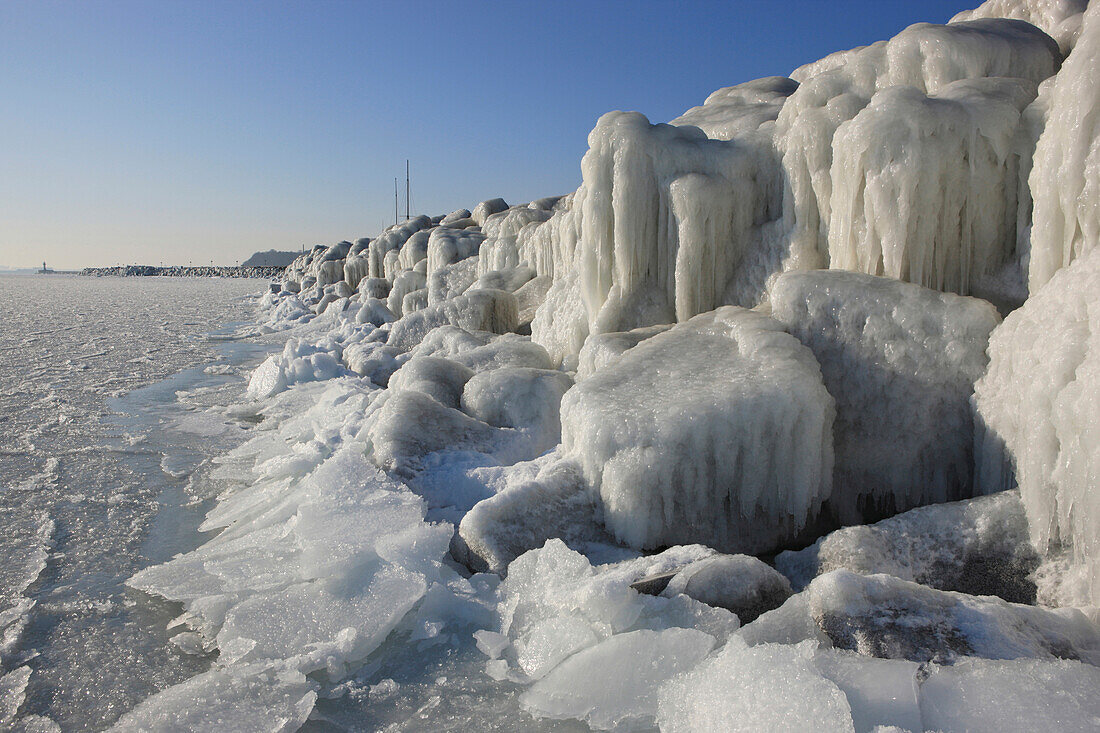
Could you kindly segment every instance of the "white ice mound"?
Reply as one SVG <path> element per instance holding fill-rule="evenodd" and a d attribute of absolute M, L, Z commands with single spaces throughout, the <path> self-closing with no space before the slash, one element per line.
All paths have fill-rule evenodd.
<path fill-rule="evenodd" d="M 1100 5 L 1094 3 L 1085 13 L 1080 41 L 1053 82 L 1045 126 L 1036 146 L 1029 183 L 1034 201 L 1030 264 L 1028 276 L 1030 293 L 1035 293 L 1061 268 L 1095 247 L 1100 238 Z"/>
<path fill-rule="evenodd" d="M 710 138 L 729 140 L 741 134 L 755 131 L 763 125 L 776 119 L 784 102 L 797 88 L 798 84 L 790 78 L 776 76 L 764 78 L 717 90 L 709 95 L 703 105 L 692 108 L 669 123 L 676 126 L 691 125 L 701 128 Z"/>
<path fill-rule="evenodd" d="M 248 396 L 257 399 L 270 397 L 297 383 L 313 381 L 322 381 L 351 374 L 340 362 L 342 351 L 334 341 L 327 339 L 313 345 L 302 339 L 290 338 L 285 344 L 282 352 L 269 357 L 252 372 L 247 389 Z"/>
<path fill-rule="evenodd" d="M 689 320 L 630 349 L 616 362 L 575 386 L 562 400 L 563 453 L 577 459 L 604 512 L 607 528 L 620 540 L 640 549 L 697 541 L 729 552 L 762 553 L 788 541 L 815 515 L 831 490 L 833 402 L 821 381 L 820 370 L 811 352 L 769 317 L 731 305 Z"/>
<path fill-rule="evenodd" d="M 972 496 L 972 416 L 969 402 L 974 382 L 985 372 L 988 335 L 1001 320 L 993 306 L 982 300 L 937 292 L 912 284 L 850 272 L 818 271 L 782 274 L 770 289 L 772 315 L 813 352 L 820 364 L 825 386 L 836 401 L 832 508 L 845 523 L 858 523 L 862 511 L 902 511 L 920 505 L 960 499 Z"/>
<path fill-rule="evenodd" d="M 804 550 L 782 552 L 775 560 L 776 568 L 790 579 L 793 586 L 799 591 L 817 576 L 841 568 L 864 574 L 887 574 L 942 590 L 958 591 L 976 595 L 996 595 L 1012 602 L 1033 603 L 1036 598 L 1036 585 L 1028 576 L 1039 566 L 1039 557 L 1029 542 L 1027 518 L 1018 491 L 1009 491 L 971 500 L 921 507 L 874 524 L 848 527 L 833 532 Z"/>
<path fill-rule="evenodd" d="M 985 428 L 980 448 L 979 478 L 985 491 L 994 491 L 1011 485 L 1013 469 L 1028 515 L 1033 541 L 1042 552 L 1071 548 L 1076 562 L 1089 570 L 1093 602 L 1100 602 L 1100 493 L 1096 491 L 1100 478 L 1100 303 L 1100 249 L 1093 250 L 1059 272 L 994 331 L 989 345 L 990 363 L 988 372 L 976 385 L 974 399 Z"/>
<path fill-rule="evenodd" d="M 889 248 L 923 260 L 935 253 L 947 265 L 947 245 L 964 246 L 964 251 L 951 256 L 952 264 L 965 259 L 976 244 L 981 253 L 1000 246 L 1011 252 L 1011 242 L 974 241 L 973 233 L 1001 232 L 1015 239 L 1007 224 L 1015 219 L 1015 163 L 1007 148 L 1022 91 L 1047 78 L 1056 72 L 1062 56 L 1050 38 L 1031 25 L 1012 20 L 981 20 L 950 25 L 914 24 L 888 41 L 831 55 L 791 72 L 801 85 L 786 101 L 776 123 L 776 141 L 788 185 L 782 208 L 784 238 L 790 239 L 785 268 L 809 269 L 828 266 L 833 249 L 870 262 L 886 234 Z M 917 145 L 930 151 L 917 165 L 900 165 L 893 171 L 878 150 L 897 150 L 901 143 Z M 952 200 L 943 212 L 931 208 L 945 185 L 967 186 L 967 200 Z M 1003 76 L 1016 82 L 995 82 L 947 89 L 953 82 Z M 915 192 L 918 198 L 911 211 L 907 199 L 884 202 L 890 190 Z M 857 228 L 861 225 L 884 229 L 868 231 L 868 253 L 850 250 L 863 244 Z M 920 274 L 931 283 L 948 280 L 933 264 Z M 933 189 L 914 190 L 922 175 L 934 177 Z M 858 124 L 853 121 L 877 94 L 883 94 Z M 833 219 L 847 227 L 841 240 L 831 226 Z M 888 231 L 891 222 L 903 223 L 914 228 Z M 972 161 L 948 150 L 973 152 Z M 981 211 L 980 202 L 991 202 L 995 211 Z M 1006 212 L 1003 226 L 996 218 L 996 211 Z M 912 243 L 892 239 L 912 234 Z M 969 218 L 960 221 L 956 215 L 960 210 Z M 988 96 L 988 110 L 979 102 Z M 863 141 L 858 133 L 874 135 Z M 869 185 L 867 198 L 860 194 Z"/>
<path fill-rule="evenodd" d="M 562 397 L 573 385 L 573 380 L 564 372 L 526 367 L 504 367 L 476 374 L 466 383 L 461 399 L 463 409 L 467 414 L 495 427 L 523 429 L 529 432 L 539 454 L 560 443 L 561 426 L 559 415 L 559 408 Z"/>
<path fill-rule="evenodd" d="M 829 267 L 889 276 L 933 288 L 967 294 L 983 279 L 1001 268 L 1015 250 L 1018 177 L 1018 159 L 1013 144 L 1023 109 L 1036 97 L 1036 84 L 1020 79 L 966 79 L 943 86 L 935 95 L 927 96 L 912 86 L 891 87 L 876 93 L 865 108 L 837 130 L 833 143 L 831 218 L 829 224 Z"/>

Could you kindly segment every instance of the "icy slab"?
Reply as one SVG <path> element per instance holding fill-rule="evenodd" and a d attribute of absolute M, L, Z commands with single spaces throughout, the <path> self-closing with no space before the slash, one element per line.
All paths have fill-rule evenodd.
<path fill-rule="evenodd" d="M 506 211 L 509 207 L 503 198 L 495 198 L 483 201 L 476 206 L 470 216 L 478 226 L 483 225 L 490 216 Z"/>
<path fill-rule="evenodd" d="M 1100 252 L 1090 252 L 1059 272 L 994 331 L 989 344 L 990 363 L 988 371 L 976 385 L 974 399 L 983 429 L 979 436 L 979 479 L 984 491 L 995 491 L 1018 482 L 1036 547 L 1043 553 L 1071 551 L 1074 563 L 1087 569 L 1094 604 L 1100 597 L 1100 502 L 1095 488 L 1100 474 L 1100 449 L 1097 440 L 1097 417 L 1100 413 L 1100 302 L 1095 295 L 1100 289 Z"/>
<path fill-rule="evenodd" d="M 306 722 L 316 699 L 315 686 L 299 673 L 287 670 L 269 669 L 256 665 L 251 669 L 237 670 L 214 669 L 168 689 L 148 699 L 122 717 L 111 730 L 121 733 L 128 731 L 139 733 L 186 730 L 195 731 L 258 731 L 287 732 L 296 730 Z"/>
<path fill-rule="evenodd" d="M 1036 583 L 1029 577 L 1041 560 L 1030 544 L 1027 520 L 1018 490 L 970 500 L 918 508 L 874 524 L 843 528 L 823 537 L 804 550 L 783 552 L 775 559 L 776 568 L 788 578 L 796 590 L 801 590 L 817 576 L 840 568 L 863 574 L 887 574 L 942 590 L 957 591 L 974 595 L 995 595 L 1011 602 L 1032 604 L 1036 599 Z"/>
<path fill-rule="evenodd" d="M 1028 731 L 1053 730 L 1068 733 L 1095 731 L 1100 723 L 1100 700 L 1095 693 L 1100 687 L 1100 669 L 1079 662 L 1024 660 L 1011 662 L 968 659 L 949 667 L 935 667 L 920 688 L 921 717 L 926 730 L 965 731 L 969 733 L 1001 733 L 1012 730 Z"/>
<path fill-rule="evenodd" d="M 814 655 L 814 664 L 818 672 L 841 689 L 849 704 L 856 733 L 872 733 L 880 726 L 915 732 L 924 730 L 919 700 L 919 665 L 910 661 L 870 658 L 841 650 L 821 649 Z"/>
<path fill-rule="evenodd" d="M 1029 183 L 1034 201 L 1028 281 L 1030 293 L 1034 294 L 1062 268 L 1094 248 L 1100 236 L 1100 208 L 1096 203 L 1100 196 L 1100 43 L 1100 8 L 1094 5 L 1084 12 L 1080 40 L 1053 82 L 1048 103 L 1045 126 L 1037 143 Z"/>
<path fill-rule="evenodd" d="M 524 464 L 519 464 L 505 475 L 505 483 L 494 496 L 478 503 L 462 518 L 452 551 L 457 560 L 474 570 L 504 574 L 509 564 L 525 552 L 539 548 L 552 538 L 560 538 L 571 547 L 582 548 L 591 543 L 611 543 L 613 539 L 602 529 L 597 512 L 576 464 L 553 456 L 537 461 L 537 473 L 531 475 Z"/>
<path fill-rule="evenodd" d="M 645 726 L 652 723 L 657 711 L 657 691 L 666 681 L 693 667 L 705 657 L 715 644 L 714 637 L 693 629 L 672 628 L 661 631 L 639 630 L 614 636 L 572 656 L 531 687 L 521 698 L 521 704 L 538 717 L 585 720 L 593 729 L 602 730 Z"/>
<path fill-rule="evenodd" d="M 833 425 L 835 459 L 831 507 L 845 523 L 859 522 L 864 514 L 901 511 L 924 504 L 961 499 L 972 495 L 972 419 L 969 401 L 975 383 L 987 366 L 986 348 L 989 336 L 1000 320 L 994 306 L 981 300 L 933 291 L 913 284 L 851 272 L 817 271 L 785 273 L 770 288 L 772 315 L 813 352 L 821 366 L 825 386 L 836 401 L 836 419 Z"/>
<path fill-rule="evenodd" d="M 1078 659 L 1093 664 L 1100 662 L 1100 629 L 1076 609 L 1046 610 L 1031 606 L 1011 604 L 994 597 L 981 597 L 937 590 L 886 575 L 864 576 L 839 569 L 816 578 L 801 594 L 792 597 L 782 608 L 764 615 L 741 631 L 744 638 L 756 642 L 775 640 L 782 625 L 790 629 L 789 638 L 821 638 L 816 634 L 806 637 L 806 618 L 828 637 L 833 646 L 873 657 L 952 663 L 957 657 L 970 656 L 992 659 Z"/>
<path fill-rule="evenodd" d="M 575 386 L 562 400 L 563 454 L 577 460 L 604 513 L 607 528 L 620 540 L 638 549 L 699 541 L 728 552 L 764 553 L 791 539 L 814 517 L 829 494 L 832 469 L 833 400 L 822 384 L 819 367 L 811 352 L 767 316 L 735 307 L 727 307 L 693 318 L 630 349 L 618 361 Z"/>
<path fill-rule="evenodd" d="M 834 732 L 854 731 L 851 708 L 843 692 L 817 670 L 814 664 L 815 645 L 807 643 L 792 646 L 767 644 L 750 647 L 735 636 L 716 654 L 694 669 L 667 684 L 660 689 L 658 722 L 662 731 L 670 733 L 703 733 L 713 731 L 781 731 L 809 730 Z"/>
<path fill-rule="evenodd" d="M 719 555 L 693 563 L 677 573 L 672 578 L 661 595 L 668 597 L 683 594 L 710 606 L 724 608 L 736 614 L 743 625 L 750 623 L 763 613 L 780 607 L 792 593 L 790 583 L 774 569 L 756 558 L 744 555 Z"/>
<path fill-rule="evenodd" d="M 682 595 L 670 599 L 640 594 L 629 585 L 644 577 L 677 569 L 714 553 L 701 546 L 674 547 L 658 555 L 597 566 L 556 539 L 519 557 L 509 566 L 507 579 L 501 584 L 497 611 L 499 627 L 478 632 L 479 647 L 491 658 L 488 671 L 498 677 L 526 683 L 543 678 L 578 653 L 608 639 L 637 630 L 693 629 L 723 643 L 738 627 L 737 617 L 728 611 L 707 606 Z"/>
<path fill-rule="evenodd" d="M 16 716 L 25 699 L 26 690 L 32 671 L 30 667 L 24 666 L 0 675 L 0 727 L 7 729 L 13 725 Z"/>
<path fill-rule="evenodd" d="M 477 264 L 475 259 L 471 258 L 455 263 L 441 266 L 427 276 L 428 304 L 434 304 L 461 294 L 470 288 L 476 279 Z"/>
<path fill-rule="evenodd" d="M 528 281 L 514 292 L 517 301 L 518 319 L 520 329 L 526 324 L 529 334 L 530 326 L 538 309 L 545 301 L 553 281 L 549 276 L 539 276 Z"/>

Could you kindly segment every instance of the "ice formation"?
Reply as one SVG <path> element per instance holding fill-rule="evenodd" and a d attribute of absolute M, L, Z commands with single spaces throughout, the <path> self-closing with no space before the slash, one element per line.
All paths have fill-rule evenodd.
<path fill-rule="evenodd" d="M 856 523 L 863 513 L 873 515 L 877 509 L 895 512 L 930 503 L 955 500 L 972 496 L 972 421 L 969 401 L 975 381 L 985 372 L 987 360 L 985 353 L 989 335 L 1000 320 L 994 308 L 985 301 L 938 292 L 892 279 L 832 270 L 784 274 L 770 288 L 771 314 L 808 347 L 820 363 L 825 386 L 836 401 L 832 508 L 845 523 Z"/>
<path fill-rule="evenodd" d="M 1095 726 L 1100 636 L 1094 613 L 1054 606 L 1100 603 L 1100 505 L 1090 496 L 1100 474 L 1096 446 L 1100 265 L 1095 113 L 1100 12 L 1079 0 L 991 0 L 945 25 L 915 24 L 888 41 L 837 53 L 790 72 L 721 89 L 667 125 L 632 112 L 609 112 L 592 129 L 577 191 L 515 206 L 494 198 L 440 217 L 417 216 L 368 237 L 304 251 L 262 300 L 261 335 L 286 332 L 283 347 L 254 369 L 241 411 L 259 423 L 253 438 L 218 463 L 227 487 L 201 529 L 221 531 L 197 549 L 139 573 L 130 584 L 184 605 L 173 642 L 184 652 L 220 651 L 211 671 L 150 698 L 119 722 L 122 729 L 230 726 L 297 727 L 330 698 L 400 699 L 409 687 L 378 671 L 439 644 L 456 650 L 448 663 L 479 679 L 515 716 L 579 721 L 594 729 L 731 730 L 965 730 Z M 468 694 L 440 673 L 423 711 Z M 16 690 L 27 681 L 9 671 L 0 683 Z M 475 671 L 461 667 L 476 638 Z"/>
<path fill-rule="evenodd" d="M 831 488 L 834 402 L 821 382 L 820 369 L 811 352 L 782 330 L 779 323 L 756 312 L 730 306 L 694 318 L 640 343 L 611 365 L 579 383 L 562 398 L 563 453 L 576 458 L 604 510 L 606 525 L 617 538 L 639 549 L 697 541 L 731 552 L 767 552 L 790 540 L 815 516 Z"/>
<path fill-rule="evenodd" d="M 980 462 L 982 486 L 989 492 L 1009 487 L 1013 480 L 1019 485 L 1036 547 L 1045 552 L 1062 545 L 1071 550 L 1077 563 L 1088 567 L 1093 603 L 1100 599 L 1100 506 L 1094 493 L 1100 471 L 1100 457 L 1095 436 L 1096 415 L 1100 413 L 1100 303 L 1095 296 L 1100 288 L 1100 252 L 1093 251 L 1061 270 L 991 335 L 989 370 L 975 388 L 975 404 L 984 429 Z"/>
<path fill-rule="evenodd" d="M 1095 247 L 1100 234 L 1100 86 L 1100 9 L 1094 5 L 1085 12 L 1080 41 L 1053 82 L 1044 127 L 1037 143 L 1029 182 L 1034 201 L 1028 281 L 1031 292 L 1036 292 L 1061 268 Z"/>

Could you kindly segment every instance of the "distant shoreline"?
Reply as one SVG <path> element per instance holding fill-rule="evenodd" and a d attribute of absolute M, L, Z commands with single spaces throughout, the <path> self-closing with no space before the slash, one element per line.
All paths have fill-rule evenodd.
<path fill-rule="evenodd" d="M 85 268 L 78 273 L 84 276 L 144 277 L 151 276 L 180 277 L 221 277 L 268 279 L 280 277 L 286 268 L 278 266 L 258 266 L 254 267 L 230 266 L 170 266 L 166 267 L 145 265 L 128 265 L 122 266 L 95 268 Z"/>

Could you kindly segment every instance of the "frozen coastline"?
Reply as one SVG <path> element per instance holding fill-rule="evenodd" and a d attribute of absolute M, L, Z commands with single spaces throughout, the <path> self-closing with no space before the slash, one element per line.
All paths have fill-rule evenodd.
<path fill-rule="evenodd" d="M 577 192 L 511 207 L 498 198 L 447 215 L 416 217 L 368 239 L 317 247 L 294 262 L 262 300 L 259 331 L 286 344 L 252 372 L 246 396 L 220 412 L 252 426 L 248 440 L 213 462 L 221 493 L 199 530 L 214 533 L 200 547 L 134 574 L 130 587 L 183 605 L 171 641 L 185 653 L 218 654 L 210 669 L 150 697 L 120 719 L 117 729 L 312 730 L 538 729 L 709 730 L 1095 730 L 1100 716 L 1100 446 L 1095 433 L 1100 404 L 1100 216 L 1100 6 L 992 0 L 952 25 L 915 25 L 887 42 L 835 54 L 791 73 L 720 90 L 667 126 L 633 113 L 607 113 L 592 132 Z"/>

